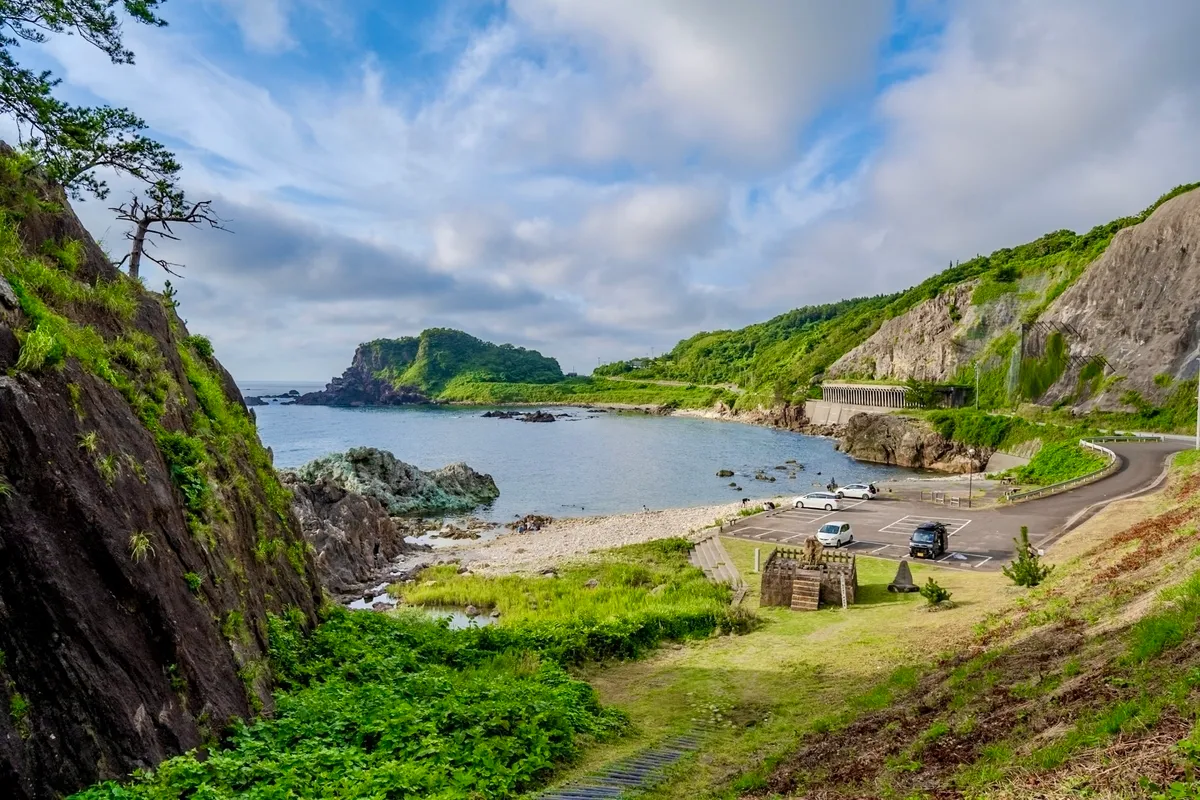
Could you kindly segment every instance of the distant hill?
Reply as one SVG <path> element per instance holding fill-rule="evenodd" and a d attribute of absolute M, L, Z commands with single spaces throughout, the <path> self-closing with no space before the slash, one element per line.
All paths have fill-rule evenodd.
<path fill-rule="evenodd" d="M 436 399 L 448 385 L 455 381 L 488 384 L 553 384 L 563 380 L 564 376 L 557 361 L 538 352 L 507 344 L 495 345 L 454 329 L 435 328 L 425 330 L 420 335 L 393 339 L 379 339 L 362 344 L 356 349 L 351 366 L 324 391 L 305 395 L 300 402 L 308 404 L 351 405 L 388 405 L 429 402 Z"/>
<path fill-rule="evenodd" d="M 1187 304 L 1172 303 L 1173 287 L 1191 299 L 1200 269 L 1195 261 L 1200 245 L 1200 192 L 1189 195 L 1156 214 L 1161 205 L 1198 187 L 1200 183 L 1175 187 L 1140 214 L 1115 220 L 1081 235 L 1068 230 L 1055 231 L 1029 243 L 958 263 L 903 292 L 801 308 L 741 329 L 697 333 L 661 356 L 598 366 L 594 375 L 713 384 L 730 383 L 747 390 L 736 398 L 739 409 L 802 401 L 825 379 L 972 383 L 978 365 L 983 406 L 995 408 L 1030 400 L 1084 407 L 1140 408 L 1148 401 L 1169 404 L 1189 367 L 1180 359 L 1195 346 Z M 1062 321 L 1077 329 L 1058 338 L 1041 330 L 1039 348 L 1022 347 L 1022 325 Z M 1150 364 L 1138 362 L 1139 340 L 1154 319 L 1175 320 L 1158 337 Z M 1165 290 L 1127 309 L 1131 289 L 1161 286 Z M 1094 263 L 1107 275 L 1125 275 L 1127 280 L 1080 280 Z M 1088 288 L 1087 300 L 1073 302 L 1075 284 Z M 1119 321 L 1131 313 L 1141 322 L 1137 330 Z M 1109 246 L 1121 231 L 1123 245 L 1108 254 Z M 1089 314 L 1084 308 L 1112 308 L 1111 314 Z"/>

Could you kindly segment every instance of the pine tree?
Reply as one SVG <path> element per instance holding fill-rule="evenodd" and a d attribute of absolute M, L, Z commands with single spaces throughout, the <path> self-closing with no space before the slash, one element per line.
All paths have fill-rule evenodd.
<path fill-rule="evenodd" d="M 1013 541 L 1016 547 L 1016 559 L 1008 565 L 1002 568 L 1003 574 L 1012 580 L 1016 585 L 1032 587 L 1040 584 L 1053 570 L 1053 566 L 1041 564 L 1037 551 L 1033 549 L 1029 542 L 1027 525 L 1020 528 L 1020 538 Z"/>

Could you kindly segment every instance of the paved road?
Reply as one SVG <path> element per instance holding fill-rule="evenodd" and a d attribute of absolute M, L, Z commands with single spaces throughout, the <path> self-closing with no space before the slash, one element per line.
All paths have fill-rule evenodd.
<path fill-rule="evenodd" d="M 1108 478 L 1065 493 L 999 508 L 980 510 L 945 508 L 934 504 L 881 497 L 870 501 L 844 500 L 841 510 L 830 512 L 808 509 L 789 509 L 757 515 L 738 522 L 723 535 L 774 544 L 798 546 L 825 522 L 842 521 L 851 523 L 855 539 L 849 550 L 879 557 L 897 558 L 908 557 L 907 538 L 917 523 L 931 519 L 945 523 L 950 534 L 950 552 L 940 560 L 943 566 L 964 569 L 997 569 L 1012 558 L 1012 542 L 1022 525 L 1029 526 L 1031 542 L 1040 547 L 1050 546 L 1054 540 L 1113 500 L 1149 491 L 1163 473 L 1168 456 L 1190 447 L 1189 442 L 1170 439 L 1161 442 L 1105 443 L 1122 460 L 1119 470 Z"/>

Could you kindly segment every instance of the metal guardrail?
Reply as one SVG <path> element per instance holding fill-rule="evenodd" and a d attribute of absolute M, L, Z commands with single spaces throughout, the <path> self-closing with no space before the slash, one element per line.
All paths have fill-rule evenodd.
<path fill-rule="evenodd" d="M 1113 451 L 1097 443 L 1102 442 L 1110 443 L 1127 442 L 1163 442 L 1162 436 L 1099 436 L 1079 440 L 1080 446 L 1097 451 L 1107 456 L 1108 462 L 1105 466 L 1086 475 L 1051 485 L 1009 495 L 1005 499 L 1009 502 L 1017 502 L 1055 494 L 1095 482 L 1109 476 L 1119 469 L 1119 459 Z"/>

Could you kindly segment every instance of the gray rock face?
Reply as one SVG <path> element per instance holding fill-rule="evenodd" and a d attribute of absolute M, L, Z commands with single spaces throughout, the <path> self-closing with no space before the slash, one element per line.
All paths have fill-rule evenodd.
<path fill-rule="evenodd" d="M 498 498 L 499 490 L 490 475 L 478 473 L 465 464 L 459 462 L 428 473 L 397 459 L 392 453 L 374 448 L 354 448 L 345 452 L 317 459 L 299 468 L 295 473 L 301 481 L 308 483 L 327 481 L 347 491 L 377 499 L 390 514 L 399 516 L 467 512 Z"/>
<path fill-rule="evenodd" d="M 391 518 L 379 500 L 348 491 L 326 478 L 308 484 L 293 473 L 286 473 L 283 481 L 293 493 L 293 508 L 300 522 L 303 535 L 315 550 L 315 559 L 323 587 L 336 594 L 352 593 L 370 582 L 374 582 L 383 568 L 398 555 L 416 549 L 405 542 L 403 532 Z"/>
<path fill-rule="evenodd" d="M 973 458 L 967 456 L 967 446 L 946 439 L 921 420 L 885 414 L 860 413 L 852 416 L 845 426 L 838 443 L 838 449 L 859 460 L 922 469 L 954 473 L 963 473 L 981 469 L 993 452 L 986 448 L 977 448 Z"/>
<path fill-rule="evenodd" d="M 904 314 L 884 322 L 876 333 L 833 363 L 828 370 L 828 376 L 834 377 L 906 380 L 910 378 L 933 381 L 944 381 L 953 376 L 959 364 L 970 361 L 971 355 L 953 339 L 973 321 L 969 318 L 979 311 L 971 306 L 971 296 L 979 281 L 968 281 L 917 305 Z"/>
<path fill-rule="evenodd" d="M 1123 379 L 1098 396 L 1082 401 L 1082 408 L 1118 408 L 1120 395 L 1131 388 L 1152 401 L 1162 401 L 1170 389 L 1155 385 L 1154 376 L 1163 372 L 1177 378 L 1193 377 L 1198 369 L 1193 358 L 1200 347 L 1200 191 L 1193 191 L 1174 198 L 1160 206 L 1145 222 L 1118 232 L 1104 254 L 1051 307 L 1042 319 L 1069 324 L 1081 334 L 1068 338 L 1072 355 L 1103 355 Z M 1077 391 L 1078 370 L 1069 370 L 1040 402 L 1052 402 Z"/>

